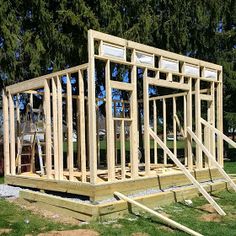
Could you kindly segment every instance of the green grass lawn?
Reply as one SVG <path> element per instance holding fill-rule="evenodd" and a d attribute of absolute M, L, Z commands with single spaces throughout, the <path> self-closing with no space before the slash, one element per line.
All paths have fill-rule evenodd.
<path fill-rule="evenodd" d="M 97 222 L 93 222 L 89 224 L 80 226 L 80 225 L 75 226 L 60 224 L 34 214 L 15 205 L 14 204 L 4 200 L 0 200 L 0 229 L 5 228 L 12 229 L 12 232 L 8 235 L 22 235 L 29 234 L 36 235 L 41 232 L 45 232 L 53 230 L 63 230 L 84 228 L 89 229 L 93 229 L 97 231 L 102 235 L 117 235 L 128 236 L 134 233 L 147 233 L 144 235 L 187 235 L 180 231 L 171 229 L 160 222 L 157 218 L 145 213 L 141 213 L 141 216 L 128 215 L 126 218 L 117 220 L 108 224 Z M 204 215 L 210 216 L 208 215 L 210 214 L 197 208 L 207 203 L 202 197 L 193 199 L 193 206 L 187 206 L 182 203 L 177 203 L 161 208 L 161 212 L 165 213 L 172 219 L 205 235 L 236 235 L 236 226 L 235 222 L 236 218 L 236 194 L 226 191 L 213 194 L 217 201 L 228 214 L 224 217 L 220 217 L 216 214 L 213 213 L 214 218 L 216 218 L 221 222 L 206 222 L 199 219 Z M 24 222 L 29 219 L 29 224 Z"/>
<path fill-rule="evenodd" d="M 225 162 L 224 164 L 224 168 L 227 173 L 232 174 L 236 174 L 236 162 Z"/>

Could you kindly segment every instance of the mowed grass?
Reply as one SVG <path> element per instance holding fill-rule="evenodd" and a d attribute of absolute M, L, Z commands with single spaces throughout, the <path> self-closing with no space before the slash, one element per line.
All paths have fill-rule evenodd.
<path fill-rule="evenodd" d="M 59 230 L 80 229 L 80 228 L 96 230 L 101 235 L 116 235 L 129 236 L 136 233 L 146 233 L 143 235 L 186 235 L 186 234 L 178 230 L 170 228 L 161 222 L 156 218 L 146 213 L 139 211 L 139 215 L 130 214 L 123 219 L 115 219 L 114 221 L 106 222 L 101 222 L 97 221 L 86 225 L 77 225 L 75 226 L 56 223 L 51 220 L 33 214 L 27 210 L 25 210 L 16 205 L 5 200 L 0 200 L 0 229 L 7 228 L 13 230 L 8 235 L 17 235 L 17 236 L 29 234 L 36 235 L 41 232 L 46 232 L 54 230 Z M 199 209 L 197 207 L 207 204 L 206 200 L 202 197 L 193 199 L 193 205 L 187 206 L 183 203 L 176 203 L 159 209 L 160 212 L 168 215 L 168 217 L 204 235 L 236 235 L 236 193 L 226 191 L 213 194 L 218 203 L 225 210 L 227 214 L 225 217 L 221 217 L 214 213 L 213 214 L 220 222 L 206 222 L 200 218 L 204 215 L 210 215 L 206 212 Z"/>
<path fill-rule="evenodd" d="M 232 161 L 228 162 L 224 162 L 224 169 L 225 169 L 227 173 L 232 174 L 236 174 L 236 161 Z"/>

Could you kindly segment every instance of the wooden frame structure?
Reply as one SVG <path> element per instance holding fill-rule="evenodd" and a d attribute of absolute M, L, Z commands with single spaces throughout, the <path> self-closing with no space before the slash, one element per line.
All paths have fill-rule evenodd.
<path fill-rule="evenodd" d="M 223 170 L 223 139 L 229 140 L 223 133 L 222 96 L 222 66 L 184 56 L 106 34 L 92 30 L 88 30 L 88 63 L 9 86 L 3 91 L 4 119 L 4 153 L 6 182 L 10 184 L 64 192 L 68 192 L 88 196 L 92 200 L 100 199 L 113 194 L 114 191 L 135 191 L 155 186 L 159 168 L 173 167 L 173 175 L 178 171 L 183 171 L 186 176 L 215 207 L 220 214 L 225 214 L 222 210 L 192 176 L 192 172 L 210 171 L 217 167 L 226 178 L 227 176 Z M 43 131 L 44 143 L 41 168 L 45 168 L 45 173 L 39 171 L 37 165 L 37 155 L 34 150 L 30 150 L 30 168 L 24 167 L 19 147 L 22 145 L 22 124 L 19 96 L 27 97 L 32 108 L 32 113 L 39 108 L 34 107 L 35 100 L 42 102 L 44 120 Z M 101 143 L 99 139 L 99 121 L 98 108 L 101 103 L 105 105 L 105 126 L 106 134 L 105 143 L 106 147 L 105 158 L 101 158 Z M 98 62 L 103 69 L 104 97 L 98 96 L 96 91 L 97 71 Z M 183 162 L 179 161 L 177 142 L 179 132 L 184 142 Z M 119 98 L 114 98 L 114 91 L 122 91 L 129 95 L 127 101 Z M 115 70 L 119 65 L 128 68 L 122 77 L 115 76 Z M 168 133 L 172 129 L 173 135 L 173 146 L 171 150 L 167 147 L 168 141 Z M 143 161 L 140 157 L 140 142 L 139 137 L 142 132 L 144 145 Z M 138 98 L 138 83 L 142 83 L 143 91 L 142 99 Z M 175 93 L 161 94 L 162 88 L 172 89 Z M 143 108 L 142 119 L 138 119 L 140 103 Z M 150 96 L 153 87 L 157 92 L 155 96 Z M 162 133 L 156 131 L 161 124 Z M 31 145 L 37 142 L 31 138 Z M 227 179 L 235 189 L 234 183 Z M 72 141 L 76 133 L 76 141 Z M 143 121 L 143 127 L 138 123 Z M 203 112 L 207 117 L 202 118 Z M 168 124 L 167 119 L 173 120 Z M 170 123 L 172 128 L 167 128 Z M 162 150 L 161 156 L 158 150 Z"/>

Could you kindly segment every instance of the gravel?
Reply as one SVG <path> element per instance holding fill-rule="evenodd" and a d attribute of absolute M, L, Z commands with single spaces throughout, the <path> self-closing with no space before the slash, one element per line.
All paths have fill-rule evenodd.
<path fill-rule="evenodd" d="M 4 184 L 0 184 L 0 198 L 18 198 L 19 196 L 19 191 L 22 189 L 19 187 L 15 187 Z"/>

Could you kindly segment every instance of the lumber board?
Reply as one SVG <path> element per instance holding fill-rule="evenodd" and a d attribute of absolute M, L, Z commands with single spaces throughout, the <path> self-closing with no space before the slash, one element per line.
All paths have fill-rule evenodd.
<path fill-rule="evenodd" d="M 216 117 L 217 129 L 222 132 L 223 132 L 223 88 L 222 81 L 223 73 L 221 69 L 219 76 L 219 81 L 221 81 L 221 82 L 217 84 L 217 95 L 216 99 L 217 107 L 216 111 L 217 111 Z M 223 150 L 223 140 L 224 139 L 221 138 L 217 139 L 217 159 L 221 165 L 222 167 L 224 164 L 224 162 L 223 157 L 224 159 Z"/>
<path fill-rule="evenodd" d="M 74 177 L 73 172 L 74 164 L 73 145 L 73 119 L 72 108 L 73 110 L 72 103 L 72 88 L 70 78 L 68 73 L 67 76 L 66 84 L 67 96 L 66 100 L 67 114 L 67 167 L 69 170 L 69 180 L 73 181 Z"/>
<path fill-rule="evenodd" d="M 81 158 L 81 162 L 82 182 L 86 182 L 86 150 L 85 135 L 85 131 L 84 127 L 85 121 L 85 114 L 84 95 L 84 85 L 82 72 L 83 71 L 79 70 L 79 97 L 80 95 L 79 102 L 79 121 L 80 133 L 79 131 L 80 139 L 80 146 Z"/>
<path fill-rule="evenodd" d="M 60 180 L 47 179 L 43 179 L 39 177 L 37 178 L 26 176 L 18 176 L 20 175 L 15 176 L 7 175 L 5 180 L 7 184 L 9 184 L 17 186 L 21 186 L 38 189 L 56 191 L 61 192 L 65 192 L 73 194 L 82 195 L 86 196 L 93 197 L 94 195 L 93 185 L 89 183 L 74 182 L 66 180 Z"/>
<path fill-rule="evenodd" d="M 55 196 L 50 194 L 47 194 L 30 190 L 21 190 L 20 193 L 20 197 L 26 199 L 30 200 L 35 201 L 46 203 L 52 205 L 61 207 L 69 209 L 74 211 L 77 212 L 83 213 L 87 215 L 93 215 L 97 213 L 97 207 L 87 203 L 80 201 L 82 202 L 70 200 L 69 198 L 64 198 L 59 196 Z"/>
<path fill-rule="evenodd" d="M 46 132 L 46 174 L 48 179 L 52 178 L 51 172 L 52 170 L 52 149 L 51 130 L 51 116 L 50 97 L 50 84 L 49 86 L 50 80 L 44 80 L 44 104 L 45 114 Z"/>
<path fill-rule="evenodd" d="M 114 125 L 112 111 L 112 90 L 110 76 L 110 62 L 108 59 L 106 65 L 105 69 L 105 73 L 106 93 L 106 121 L 107 141 L 107 159 L 108 177 L 108 181 L 114 181 L 115 179 L 115 150 L 114 136 L 116 135 L 114 132 Z"/>
<path fill-rule="evenodd" d="M 10 164 L 11 174 L 14 175 L 16 174 L 16 165 L 15 160 L 16 160 L 15 143 L 15 117 L 13 95 L 9 93 L 8 99 L 9 101 L 9 112 L 10 124 L 9 122 L 10 128 Z"/>
<path fill-rule="evenodd" d="M 11 85 L 6 87 L 6 91 L 10 92 L 12 94 L 20 93 L 28 90 L 32 90 L 39 89 L 44 87 L 45 80 L 53 77 L 65 75 L 68 73 L 73 73 L 77 71 L 79 70 L 77 69 L 85 69 L 88 67 L 88 63 L 77 66 L 69 68 L 67 69 L 52 73 L 42 76 L 32 79 L 15 84 Z"/>
<path fill-rule="evenodd" d="M 201 234 L 196 232 L 185 226 L 180 224 L 173 220 L 172 220 L 158 212 L 153 210 L 142 204 L 141 204 L 133 199 L 128 197 L 124 195 L 119 192 L 114 192 L 114 195 L 130 203 L 135 205 L 145 211 L 157 217 L 166 224 L 179 229 L 191 235 L 199 236 L 203 235 Z"/>
<path fill-rule="evenodd" d="M 199 139 L 202 140 L 202 129 L 200 120 L 201 116 L 201 111 L 200 88 L 200 81 L 198 78 L 195 82 L 195 116 L 195 120 L 196 134 Z M 203 165 L 202 152 L 198 144 L 196 146 L 196 165 L 198 169 L 202 168 Z"/>
<path fill-rule="evenodd" d="M 149 83 L 149 84 L 157 86 L 170 88 L 175 89 L 179 89 L 189 91 L 189 85 L 187 84 L 182 84 L 177 82 L 173 82 L 165 80 L 152 78 L 148 77 Z"/>
<path fill-rule="evenodd" d="M 203 61 L 193 58 L 181 55 L 171 52 L 156 48 L 146 45 L 134 42 L 129 40 L 125 40 L 125 39 L 110 35 L 93 30 L 89 30 L 89 32 L 92 36 L 93 38 L 98 40 L 102 40 L 109 43 L 114 44 L 121 46 L 127 46 L 128 48 L 132 48 L 137 50 L 140 51 L 151 54 L 155 54 L 159 56 L 162 56 L 173 59 L 186 62 L 197 66 L 204 66 L 208 67 L 212 69 L 221 70 L 222 68 L 221 66 L 208 62 Z"/>
<path fill-rule="evenodd" d="M 4 175 L 9 175 L 10 173 L 10 154 L 9 137 L 9 109 L 8 111 L 9 105 L 8 98 L 4 89 L 2 94 L 3 98 L 3 117 L 4 141 Z"/>
<path fill-rule="evenodd" d="M 166 126 L 167 122 L 166 118 L 167 120 L 166 113 L 166 100 L 164 97 L 163 102 L 163 109 L 162 107 L 163 111 L 163 141 L 165 144 L 166 146 L 167 140 L 167 128 Z M 167 162 L 167 155 L 165 151 L 166 150 L 163 150 L 164 159 L 164 163 L 166 166 Z"/>
<path fill-rule="evenodd" d="M 56 180 L 59 179 L 59 161 L 58 156 L 59 158 L 58 151 L 58 126 L 57 128 L 58 123 L 58 119 L 57 108 L 58 110 L 57 103 L 57 91 L 56 78 L 52 78 L 52 89 L 53 99 L 52 103 L 53 109 L 52 108 L 53 116 L 53 150 L 54 164 L 55 178 Z"/>
<path fill-rule="evenodd" d="M 111 80 L 110 83 L 110 87 L 115 89 L 122 90 L 133 91 L 134 89 L 134 88 L 133 84 L 128 83 L 124 82 L 115 81 Z"/>
<path fill-rule="evenodd" d="M 193 168 L 193 163 L 192 146 L 192 140 L 190 135 L 188 135 L 187 128 L 187 126 L 192 128 L 192 78 L 189 78 L 189 81 L 188 81 L 190 89 L 188 92 L 186 99 L 186 126 L 187 144 L 187 163 L 188 169 L 192 170 Z"/>
<path fill-rule="evenodd" d="M 153 117 L 154 127 L 154 132 L 157 133 L 157 118 L 158 120 L 157 111 L 156 102 L 157 101 L 153 100 L 153 113 L 154 119 Z M 158 158 L 157 153 L 158 155 L 157 150 L 157 144 L 158 143 L 154 142 L 154 164 L 157 164 L 158 162 Z M 150 102 L 150 99 L 149 100 Z"/>
<path fill-rule="evenodd" d="M 143 83 L 143 98 L 144 116 L 144 140 L 145 158 L 145 174 L 146 176 L 150 175 L 150 144 L 149 125 L 150 120 L 149 115 L 149 86 L 147 78 L 147 70 L 146 68 L 144 72 Z"/>
<path fill-rule="evenodd" d="M 131 69 L 131 83 L 133 87 L 133 91 L 131 92 L 130 105 L 130 116 L 132 119 L 130 134 L 130 141 L 131 139 L 130 145 L 131 171 L 131 178 L 135 179 L 138 178 L 138 162 L 139 164 L 138 155 L 138 123 L 137 118 L 138 120 L 138 113 L 137 115 L 138 110 L 137 95 L 137 68 L 134 64 Z M 134 62 L 135 58 L 135 50 L 133 50 L 132 53 L 131 57 L 131 61 Z"/>
<path fill-rule="evenodd" d="M 125 179 L 126 175 L 126 161 L 125 144 L 125 124 L 124 120 L 121 121 L 120 134 L 120 142 L 121 158 L 121 175 L 122 179 Z"/>
<path fill-rule="evenodd" d="M 63 123 L 62 116 L 62 91 L 61 80 L 59 76 L 57 76 L 57 103 L 58 121 L 58 158 L 58 171 L 59 177 L 58 175 L 59 180 L 63 180 L 63 126 L 62 121 Z"/>
<path fill-rule="evenodd" d="M 89 165 L 91 174 L 90 175 L 90 183 L 95 184 L 97 180 L 97 149 L 96 126 L 96 114 L 95 83 L 95 69 L 94 48 L 94 44 L 93 31 L 89 30 L 88 33 L 88 60 L 89 64 L 88 69 L 88 103 L 89 117 L 88 115 L 89 123 L 89 134 L 88 132 L 89 138 Z"/>

